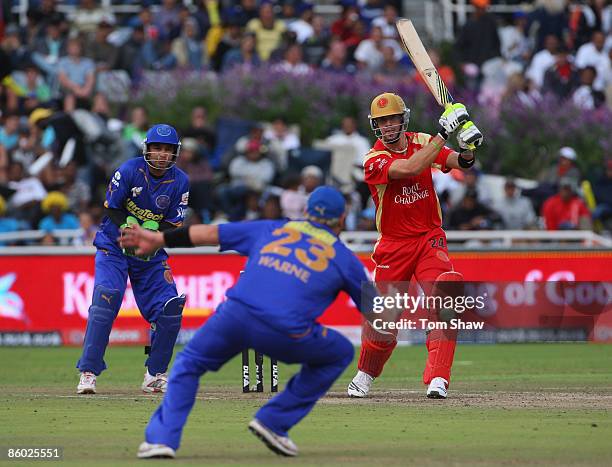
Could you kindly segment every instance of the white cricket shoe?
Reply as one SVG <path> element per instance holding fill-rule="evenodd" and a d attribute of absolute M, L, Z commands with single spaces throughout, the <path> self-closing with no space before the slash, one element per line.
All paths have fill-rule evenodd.
<path fill-rule="evenodd" d="M 364 372 L 359 370 L 349 385 L 347 392 L 349 397 L 363 398 L 367 397 L 370 390 L 372 384 L 375 378 Z"/>
<path fill-rule="evenodd" d="M 256 436 L 271 450 L 277 454 L 289 457 L 294 457 L 298 455 L 298 448 L 294 442 L 288 437 L 278 435 L 266 427 L 256 419 L 253 419 L 248 426 L 249 430 Z"/>
<path fill-rule="evenodd" d="M 447 380 L 441 377 L 434 377 L 431 381 L 428 387 L 427 392 L 427 397 L 434 399 L 443 399 L 447 398 L 447 394 L 448 382 Z"/>
<path fill-rule="evenodd" d="M 137 457 L 142 459 L 153 458 L 175 458 L 176 455 L 175 450 L 170 447 L 163 444 L 151 444 L 145 441 L 140 444 L 137 454 Z"/>
<path fill-rule="evenodd" d="M 158 373 L 154 376 L 150 375 L 147 369 L 144 376 L 144 380 L 141 387 L 144 393 L 165 393 L 167 386 L 167 373 Z"/>
<path fill-rule="evenodd" d="M 96 394 L 96 376 L 94 373 L 85 371 L 87 372 L 81 372 L 80 376 L 80 380 L 77 386 L 77 394 Z"/>

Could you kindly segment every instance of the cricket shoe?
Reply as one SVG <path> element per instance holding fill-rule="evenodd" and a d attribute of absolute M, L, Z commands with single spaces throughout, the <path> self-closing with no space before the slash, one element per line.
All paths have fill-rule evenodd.
<path fill-rule="evenodd" d="M 145 441 L 140 444 L 137 454 L 137 457 L 142 459 L 155 458 L 175 458 L 176 455 L 175 450 L 168 446 L 163 444 L 152 444 Z"/>
<path fill-rule="evenodd" d="M 447 395 L 448 381 L 441 377 L 434 377 L 431 381 L 428 387 L 427 392 L 427 397 L 433 399 L 446 399 Z"/>
<path fill-rule="evenodd" d="M 77 386 L 77 394 L 96 394 L 96 376 L 94 373 L 85 371 L 87 372 L 81 372 L 80 376 L 80 380 Z"/>
<path fill-rule="evenodd" d="M 280 436 L 269 429 L 256 419 L 253 419 L 248 426 L 250 431 L 256 436 L 271 450 L 277 454 L 289 457 L 295 457 L 298 453 L 298 448 L 294 442 L 287 436 Z"/>
<path fill-rule="evenodd" d="M 347 392 L 349 397 L 364 398 L 368 396 L 371 386 L 375 378 L 364 372 L 363 373 L 360 369 L 349 385 Z"/>
<path fill-rule="evenodd" d="M 141 387 L 144 393 L 165 393 L 167 386 L 167 373 L 158 373 L 154 376 L 150 375 L 148 371 L 146 371 L 144 376 L 144 380 Z"/>

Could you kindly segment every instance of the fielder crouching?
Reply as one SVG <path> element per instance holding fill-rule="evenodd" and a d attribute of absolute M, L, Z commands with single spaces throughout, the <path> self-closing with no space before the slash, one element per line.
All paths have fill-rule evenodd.
<path fill-rule="evenodd" d="M 330 187 L 319 187 L 309 197 L 305 219 L 297 221 L 259 221 L 223 224 L 218 226 L 197 225 L 163 233 L 147 231 L 137 227 L 126 232 L 120 241 L 124 247 L 136 248 L 136 254 L 144 254 L 162 247 L 189 247 L 199 245 L 220 245 L 221 251 L 234 250 L 249 257 L 246 267 L 235 286 L 228 290 L 226 300 L 177 356 L 169 377 L 167 391 L 161 404 L 152 416 L 145 432 L 145 439 L 138 451 L 139 458 L 174 457 L 179 446 L 183 428 L 194 403 L 200 378 L 205 372 L 216 371 L 247 347 L 284 363 L 302 363 L 301 370 L 289 380 L 284 390 L 261 407 L 249 425 L 249 429 L 273 451 L 283 456 L 297 456 L 298 448 L 288 436 L 288 431 L 305 417 L 352 361 L 354 350 L 350 341 L 336 331 L 322 326 L 315 321 L 334 300 L 341 290 L 346 291 L 358 306 L 370 298 L 362 298 L 361 285 L 368 282 L 368 276 L 361 262 L 338 238 L 344 222 L 345 201 L 340 192 Z"/>

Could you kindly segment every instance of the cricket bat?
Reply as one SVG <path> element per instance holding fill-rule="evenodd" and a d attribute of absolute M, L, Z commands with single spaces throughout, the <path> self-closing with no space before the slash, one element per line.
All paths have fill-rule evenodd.
<path fill-rule="evenodd" d="M 445 107 L 453 103 L 453 99 L 446 86 L 440 77 L 430 58 L 427 53 L 411 20 L 405 19 L 399 19 L 395 24 L 404 47 L 419 74 L 440 106 Z"/>
<path fill-rule="evenodd" d="M 417 71 L 422 78 L 439 105 L 446 108 L 453 103 L 453 98 L 438 73 L 425 49 L 421 40 L 412 22 L 407 19 L 399 19 L 395 24 L 404 47 L 410 58 L 414 64 Z M 474 150 L 476 146 L 470 145 L 469 149 Z"/>

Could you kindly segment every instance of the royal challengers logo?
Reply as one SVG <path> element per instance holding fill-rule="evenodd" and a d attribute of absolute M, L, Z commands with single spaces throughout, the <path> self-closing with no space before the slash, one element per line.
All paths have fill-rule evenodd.
<path fill-rule="evenodd" d="M 378 100 L 377 105 L 379 108 L 383 108 L 387 106 L 388 104 L 388 99 L 383 97 Z"/>

